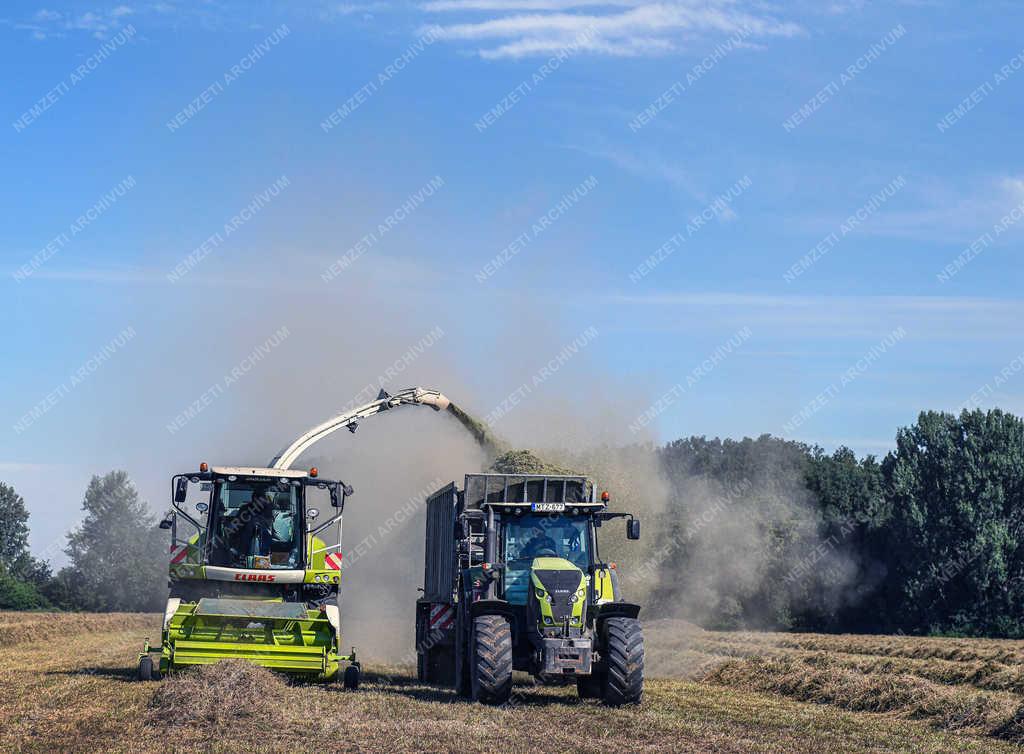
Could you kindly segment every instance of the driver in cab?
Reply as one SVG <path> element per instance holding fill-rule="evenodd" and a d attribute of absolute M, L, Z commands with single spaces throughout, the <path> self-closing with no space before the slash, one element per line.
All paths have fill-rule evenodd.
<path fill-rule="evenodd" d="M 538 524 L 533 526 L 531 530 L 531 538 L 522 549 L 520 552 L 520 558 L 534 558 L 540 556 L 555 556 L 557 553 L 557 546 L 554 540 L 546 534 L 544 528 Z"/>

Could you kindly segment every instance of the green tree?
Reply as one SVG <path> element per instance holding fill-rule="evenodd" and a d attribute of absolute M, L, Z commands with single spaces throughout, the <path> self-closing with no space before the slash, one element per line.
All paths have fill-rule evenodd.
<path fill-rule="evenodd" d="M 889 543 L 891 573 L 888 580 L 889 611 L 898 626 L 909 631 L 1024 636 L 1024 624 L 1020 612 L 1024 589 L 1024 420 L 998 410 L 974 410 L 955 415 L 923 411 L 913 426 L 898 430 L 896 449 L 883 464 L 893 514 Z"/>
<path fill-rule="evenodd" d="M 10 486 L 0 481 L 0 563 L 10 571 L 28 555 L 28 522 L 29 514 L 22 497 Z"/>
<path fill-rule="evenodd" d="M 31 556 L 28 545 L 28 525 L 29 513 L 23 499 L 11 486 L 0 482 L 0 570 L 3 574 L 4 589 L 10 594 L 17 592 L 20 596 L 24 590 L 15 585 L 23 581 L 26 588 L 34 594 L 46 591 L 53 577 L 48 564 Z M 13 603 L 25 603 L 24 596 L 10 597 L 9 609 L 17 609 Z M 45 598 L 40 597 L 41 603 L 34 598 L 28 599 L 32 607 L 40 607 L 46 604 Z"/>
<path fill-rule="evenodd" d="M 113 471 L 102 477 L 94 476 L 87 489 L 82 507 L 86 515 L 80 526 L 68 535 L 69 544 L 66 550 L 72 564 L 61 571 L 60 580 L 66 587 L 72 604 L 78 609 L 97 611 L 140 611 L 161 609 L 166 593 L 166 557 L 163 533 L 153 525 L 153 519 L 145 503 L 141 501 L 127 474 L 122 471 Z"/>

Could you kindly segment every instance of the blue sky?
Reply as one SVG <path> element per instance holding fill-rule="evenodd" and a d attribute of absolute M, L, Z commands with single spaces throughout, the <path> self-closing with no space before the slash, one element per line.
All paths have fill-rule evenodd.
<path fill-rule="evenodd" d="M 692 434 L 739 436 L 769 433 L 880 454 L 921 409 L 956 410 L 967 402 L 1024 412 L 1022 264 L 1024 171 L 1019 138 L 1024 99 L 1024 14 L 1016 3 L 866 2 L 796 3 L 543 0 L 437 0 L 402 4 L 366 2 L 5 3 L 0 13 L 4 78 L 0 146 L 6 179 L 0 186 L 0 290 L 8 356 L 0 402 L 0 477 L 18 485 L 33 511 L 33 546 L 46 551 L 73 520 L 89 474 L 124 466 L 155 506 L 163 506 L 167 477 L 201 452 L 253 464 L 373 382 L 436 326 L 444 331 L 388 384 L 435 384 L 485 415 L 518 391 L 527 393 L 498 428 L 533 446 L 562 439 L 561 431 L 539 431 L 536 418 L 556 407 L 598 440 L 664 440 Z M 225 388 L 223 379 L 283 326 L 289 335 Z M 166 427 L 215 385 L 209 405 L 177 432 Z M 323 277 L 341 259 L 341 275 Z M 628 427 L 648 415 L 642 433 Z"/>

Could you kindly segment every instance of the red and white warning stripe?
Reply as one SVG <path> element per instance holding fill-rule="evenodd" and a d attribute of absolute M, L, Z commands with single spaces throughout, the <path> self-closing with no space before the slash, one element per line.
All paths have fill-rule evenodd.
<path fill-rule="evenodd" d="M 328 569 L 340 570 L 342 566 L 342 554 L 339 552 L 333 552 L 325 556 L 325 564 Z"/>
<path fill-rule="evenodd" d="M 455 613 L 452 605 L 445 603 L 434 603 L 431 605 L 430 620 L 430 629 L 447 629 L 453 626 L 455 618 Z"/>
<path fill-rule="evenodd" d="M 173 564 L 181 563 L 186 558 L 188 551 L 188 545 L 171 544 L 170 549 L 170 563 Z"/>

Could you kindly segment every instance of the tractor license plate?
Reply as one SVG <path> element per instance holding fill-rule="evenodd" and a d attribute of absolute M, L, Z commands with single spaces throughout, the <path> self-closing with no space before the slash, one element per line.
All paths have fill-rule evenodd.
<path fill-rule="evenodd" d="M 561 512 L 565 510 L 565 503 L 531 503 L 531 510 L 537 512 Z"/>

